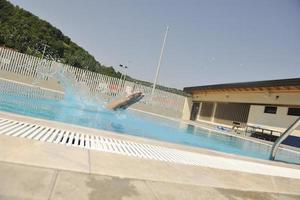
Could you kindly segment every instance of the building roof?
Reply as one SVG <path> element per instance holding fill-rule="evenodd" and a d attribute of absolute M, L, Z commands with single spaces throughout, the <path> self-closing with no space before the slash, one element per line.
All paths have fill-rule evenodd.
<path fill-rule="evenodd" d="M 300 91 L 300 78 L 294 78 L 290 79 L 286 79 L 270 80 L 260 81 L 248 82 L 228 83 L 224 84 L 208 85 L 201 86 L 187 87 L 184 88 L 184 92 L 192 94 L 196 92 L 220 91 L 257 91 L 284 90 L 295 90 Z"/>

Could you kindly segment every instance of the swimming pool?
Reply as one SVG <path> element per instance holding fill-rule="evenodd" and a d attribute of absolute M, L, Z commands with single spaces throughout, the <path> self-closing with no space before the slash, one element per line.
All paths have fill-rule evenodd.
<path fill-rule="evenodd" d="M 211 131 L 188 124 L 144 114 L 128 110 L 115 112 L 104 109 L 103 105 L 98 103 L 72 101 L 72 99 L 49 98 L 42 96 L 30 95 L 30 92 L 19 92 L 12 90 L 3 90 L 0 83 L 0 110 L 39 118 L 58 121 L 73 124 L 99 129 L 111 131 L 121 134 L 128 134 L 163 141 L 214 150 L 222 152 L 268 160 L 270 152 L 270 146 L 248 140 Z M 300 154 L 291 151 L 280 149 L 275 159 L 287 162 L 300 164 Z"/>

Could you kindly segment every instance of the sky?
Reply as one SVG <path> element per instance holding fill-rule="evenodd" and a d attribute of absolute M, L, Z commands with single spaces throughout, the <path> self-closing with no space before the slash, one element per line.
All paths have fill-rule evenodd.
<path fill-rule="evenodd" d="M 164 55 L 158 80 L 159 84 L 180 89 L 190 86 L 263 80 L 294 78 L 300 78 L 300 0 L 84 0 L 10 0 L 13 4 L 18 5 L 52 24 L 90 53 L 101 63 L 119 70 L 119 64 L 128 65 L 128 75 L 143 80 L 153 82 L 159 57 L 166 26 L 170 27 L 166 43 Z"/>

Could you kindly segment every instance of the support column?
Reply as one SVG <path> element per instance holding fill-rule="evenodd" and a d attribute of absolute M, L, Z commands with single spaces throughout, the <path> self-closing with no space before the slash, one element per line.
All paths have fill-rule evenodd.
<path fill-rule="evenodd" d="M 217 107 L 217 102 L 214 102 L 212 115 L 211 120 L 211 122 L 214 122 L 216 109 Z"/>
<path fill-rule="evenodd" d="M 196 120 L 198 120 L 201 112 L 202 106 L 202 102 L 200 102 L 199 109 L 197 115 Z"/>
<path fill-rule="evenodd" d="M 188 97 L 186 97 L 183 109 L 182 116 L 182 120 L 190 120 L 191 111 L 192 107 L 192 98 Z"/>

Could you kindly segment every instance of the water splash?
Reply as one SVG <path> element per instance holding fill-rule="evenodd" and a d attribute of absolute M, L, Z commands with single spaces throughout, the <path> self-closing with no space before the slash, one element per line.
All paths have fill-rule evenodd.
<path fill-rule="evenodd" d="M 88 85 L 84 82 L 80 82 L 76 77 L 74 72 L 70 71 L 61 64 L 60 63 L 52 62 L 52 64 L 45 67 L 44 65 L 40 65 L 37 70 L 37 79 L 34 83 L 38 83 L 43 80 L 52 79 L 57 80 L 64 90 L 64 99 L 56 104 L 52 110 L 55 110 L 55 120 L 62 121 L 68 121 L 72 123 L 77 124 L 78 120 L 84 122 L 92 127 L 98 127 L 97 123 L 98 124 L 108 124 L 107 130 L 116 130 L 120 131 L 124 129 L 123 128 L 124 121 L 128 120 L 128 112 L 124 110 L 113 111 L 106 109 L 106 105 L 109 101 L 106 94 L 110 93 L 109 92 L 107 87 L 105 87 L 104 83 L 99 83 L 98 87 L 97 92 L 90 92 Z M 107 121 L 106 118 L 115 119 L 112 121 Z M 89 118 L 86 117 L 86 113 L 89 113 Z M 119 93 L 116 97 L 119 95 L 123 95 L 123 93 Z"/>
<path fill-rule="evenodd" d="M 74 111 L 74 108 L 79 109 L 77 108 L 88 110 L 99 111 L 103 110 L 106 103 L 102 97 L 101 99 L 101 95 L 91 94 L 90 90 L 85 82 L 78 81 L 74 73 L 68 70 L 60 63 L 52 62 L 51 66 L 39 65 L 37 69 L 37 78 L 33 84 L 37 84 L 43 80 L 48 78 L 52 79 L 57 80 L 64 90 L 64 98 L 61 104 Z M 107 92 L 103 90 L 102 92 Z"/>

